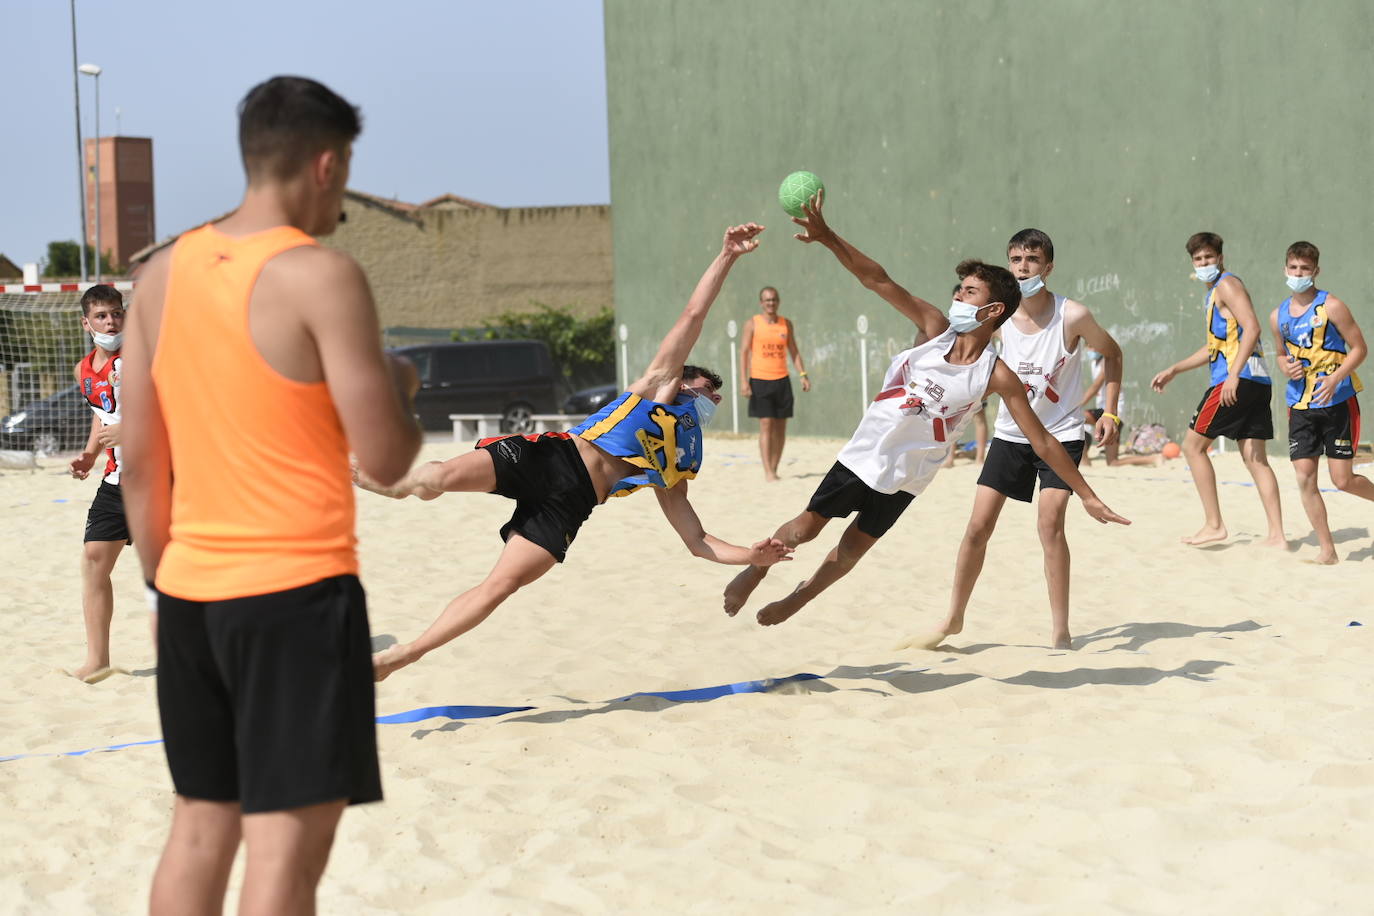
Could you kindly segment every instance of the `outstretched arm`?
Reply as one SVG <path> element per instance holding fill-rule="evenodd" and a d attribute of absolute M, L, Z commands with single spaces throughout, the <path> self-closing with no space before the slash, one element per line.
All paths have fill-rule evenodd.
<path fill-rule="evenodd" d="M 1085 510 L 1095 519 L 1103 523 L 1112 522 L 1129 525 L 1130 521 L 1116 514 L 1099 499 L 1081 475 L 1076 465 L 1061 444 L 1049 434 L 1026 400 L 1024 385 L 1019 378 L 1000 358 L 996 364 L 988 390 L 1000 394 L 1018 427 L 1028 439 L 1035 453 L 1051 467 L 1079 496 Z"/>
<path fill-rule="evenodd" d="M 1152 389 L 1156 392 L 1162 392 L 1167 385 L 1176 375 L 1205 365 L 1209 362 L 1209 355 L 1207 347 L 1203 347 L 1154 376 L 1151 383 Z"/>
<path fill-rule="evenodd" d="M 676 395 L 680 384 L 682 367 L 700 335 L 706 317 L 735 261 L 758 246 L 757 237 L 765 228 L 753 223 L 727 228 L 720 252 L 704 272 L 681 315 L 663 340 L 657 353 L 645 373 L 631 385 L 629 390 L 636 395 L 658 401 L 671 401 Z"/>
<path fill-rule="evenodd" d="M 843 239 L 828 226 L 822 213 L 824 193 L 823 189 L 803 206 L 804 216 L 792 220 L 805 231 L 796 234 L 796 238 L 806 243 L 819 242 L 834 253 L 840 263 L 856 277 L 864 287 L 876 293 L 922 329 L 928 338 L 935 338 L 950 326 L 947 317 L 934 305 L 913 295 L 890 278 L 883 267 Z"/>
<path fill-rule="evenodd" d="M 687 481 L 682 480 L 674 488 L 654 490 L 664 515 L 692 554 L 698 557 L 726 565 L 747 565 L 765 567 L 790 558 L 793 548 L 788 547 L 776 538 L 767 538 L 748 548 L 728 543 L 706 532 L 687 497 Z"/>

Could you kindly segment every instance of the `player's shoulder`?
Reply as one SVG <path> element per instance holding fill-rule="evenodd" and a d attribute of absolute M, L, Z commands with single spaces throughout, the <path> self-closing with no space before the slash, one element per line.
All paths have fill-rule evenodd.
<path fill-rule="evenodd" d="M 1324 303 L 1328 311 L 1349 311 L 1349 306 L 1341 299 L 1328 291 L 1327 296 Z"/>
<path fill-rule="evenodd" d="M 364 275 L 361 267 L 353 257 L 345 252 L 322 245 L 309 245 L 303 244 L 286 250 L 271 258 L 264 267 L 264 272 L 270 271 L 286 280 L 300 279 L 309 281 L 361 279 Z"/>
<path fill-rule="evenodd" d="M 1228 273 L 1217 282 L 1216 288 L 1223 293 L 1244 293 L 1248 296 L 1248 292 L 1244 283 L 1238 275 Z"/>
<path fill-rule="evenodd" d="M 1087 318 L 1092 318 L 1092 311 L 1083 303 L 1066 296 L 1063 298 L 1062 307 L 1062 314 L 1065 321 L 1069 323 L 1077 322 Z"/>

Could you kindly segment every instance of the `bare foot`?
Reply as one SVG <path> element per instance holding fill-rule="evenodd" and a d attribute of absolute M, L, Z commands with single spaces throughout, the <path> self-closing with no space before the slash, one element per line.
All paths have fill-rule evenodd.
<path fill-rule="evenodd" d="M 807 602 L 801 598 L 799 593 L 804 583 L 799 583 L 792 593 L 786 597 L 773 602 L 767 605 L 758 612 L 757 619 L 760 624 L 766 626 L 773 626 L 786 621 L 804 607 Z"/>
<path fill-rule="evenodd" d="M 1068 632 L 1052 635 L 1052 644 L 1054 649 L 1059 650 L 1073 650 L 1072 637 Z"/>
<path fill-rule="evenodd" d="M 1229 537 L 1229 533 L 1225 526 L 1215 526 L 1204 525 L 1195 535 L 1180 537 L 1181 543 L 1191 546 L 1195 546 L 1223 541 Z"/>
<path fill-rule="evenodd" d="M 765 474 L 764 481 L 767 483 L 779 482 L 780 478 L 777 474 Z"/>
<path fill-rule="evenodd" d="M 766 575 L 766 568 L 750 566 L 740 572 L 730 583 L 726 588 L 723 595 L 723 606 L 727 616 L 735 616 L 742 607 L 754 590 Z"/>
<path fill-rule="evenodd" d="M 1262 541 L 1258 542 L 1258 546 L 1281 550 L 1286 552 L 1291 548 L 1285 537 L 1279 535 L 1277 536 L 1271 536 Z M 1335 562 L 1334 555 L 1332 561 Z"/>
<path fill-rule="evenodd" d="M 917 634 L 901 641 L 894 646 L 894 650 L 915 649 L 933 651 L 944 641 L 948 634 L 941 630 L 935 630 Z"/>
<path fill-rule="evenodd" d="M 1303 562 L 1314 565 L 1335 565 L 1339 562 L 1339 558 L 1334 551 L 1329 552 L 1321 551 L 1316 558 L 1305 559 Z"/>
<path fill-rule="evenodd" d="M 402 646 L 398 644 L 376 653 L 372 657 L 374 672 L 374 681 L 380 682 L 397 670 L 411 663 L 414 660 L 408 657 L 408 647 Z"/>
<path fill-rule="evenodd" d="M 71 676 L 87 684 L 96 684 L 115 674 L 119 670 L 108 665 L 96 665 L 86 664 L 74 670 L 65 672 Z"/>

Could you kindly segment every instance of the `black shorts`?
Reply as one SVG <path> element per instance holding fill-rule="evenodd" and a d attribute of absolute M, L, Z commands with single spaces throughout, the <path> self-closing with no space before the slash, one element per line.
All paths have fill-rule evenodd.
<path fill-rule="evenodd" d="M 1357 398 L 1353 396 L 1340 403 L 1327 407 L 1311 407 L 1301 410 L 1289 409 L 1289 450 L 1291 459 L 1315 458 L 1323 454 L 1330 459 L 1350 460 L 1354 458 L 1359 444 L 1360 416 Z"/>
<path fill-rule="evenodd" d="M 119 485 L 102 480 L 88 511 L 83 542 L 122 541 L 132 545 L 132 541 L 123 507 L 122 492 Z"/>
<path fill-rule="evenodd" d="M 818 486 L 807 507 L 807 511 L 829 518 L 845 517 L 857 511 L 857 528 L 874 538 L 880 538 L 891 528 L 914 498 L 914 494 L 904 491 L 889 494 L 879 493 L 859 478 L 838 460 Z"/>
<path fill-rule="evenodd" d="M 1273 385 L 1242 378 L 1238 382 L 1236 402 L 1228 407 L 1221 404 L 1221 383 L 1207 389 L 1194 414 L 1189 428 L 1208 438 L 1226 437 L 1237 441 L 1247 439 L 1269 440 L 1273 438 L 1273 425 L 1270 404 Z"/>
<path fill-rule="evenodd" d="M 494 464 L 497 483 L 494 493 L 516 500 L 516 509 L 510 520 L 499 530 L 503 542 L 514 532 L 546 550 L 561 564 L 578 531 L 598 502 L 590 476 L 573 439 L 568 433 L 551 432 L 534 435 L 516 435 L 483 439 L 475 447 L 489 450 Z"/>
<path fill-rule="evenodd" d="M 1017 443 L 994 437 L 987 451 L 984 465 L 976 484 L 991 488 L 1009 498 L 1031 503 L 1035 490 L 1037 476 L 1041 489 L 1050 488 L 1066 490 L 1072 489 L 1034 450 L 1029 444 Z M 1085 441 L 1060 442 L 1076 465 L 1080 462 L 1085 449 Z"/>
<path fill-rule="evenodd" d="M 244 814 L 284 810 L 344 799 L 351 804 L 382 800 L 375 732 L 375 707 L 370 637 L 363 590 L 357 578 L 346 574 L 287 591 L 211 602 L 193 602 L 163 594 L 159 596 L 157 691 L 167 758 L 176 792 L 189 798 L 240 803 Z"/>
<path fill-rule="evenodd" d="M 749 399 L 748 416 L 752 418 L 789 418 L 793 416 L 794 400 L 790 377 L 785 376 L 774 380 L 750 379 L 751 394 Z"/>

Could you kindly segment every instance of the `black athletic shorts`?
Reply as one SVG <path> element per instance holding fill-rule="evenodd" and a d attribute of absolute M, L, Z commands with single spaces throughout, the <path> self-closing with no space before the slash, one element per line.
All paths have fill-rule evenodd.
<path fill-rule="evenodd" d="M 123 507 L 122 492 L 119 485 L 102 480 L 88 511 L 83 542 L 122 541 L 132 545 L 132 541 Z"/>
<path fill-rule="evenodd" d="M 1035 490 L 1037 476 L 1041 489 L 1050 488 L 1066 490 L 1072 489 L 1028 444 L 1012 442 L 994 437 L 989 446 L 977 484 L 989 487 L 1009 498 L 1031 503 Z M 1085 447 L 1084 440 L 1060 442 L 1076 465 L 1080 463 Z"/>
<path fill-rule="evenodd" d="M 888 494 L 880 493 L 872 488 L 841 463 L 837 461 L 818 486 L 806 509 L 827 518 L 845 517 L 858 511 L 857 523 L 858 529 L 874 538 L 880 538 L 891 528 L 914 498 L 914 494 L 904 491 Z"/>
<path fill-rule="evenodd" d="M 1194 414 L 1189 428 L 1208 438 L 1226 437 L 1237 441 L 1247 439 L 1269 440 L 1273 438 L 1273 424 L 1270 404 L 1273 385 L 1242 378 L 1238 382 L 1236 402 L 1228 407 L 1221 404 L 1221 383 L 1207 389 Z"/>
<path fill-rule="evenodd" d="M 546 550 L 561 564 L 578 531 L 598 502 L 590 476 L 571 436 L 563 431 L 531 435 L 514 435 L 480 440 L 475 447 L 489 450 L 494 462 L 497 486 L 493 493 L 516 500 L 516 509 L 510 520 L 499 530 L 503 542 L 514 532 Z"/>
<path fill-rule="evenodd" d="M 748 416 L 752 418 L 789 418 L 793 416 L 794 400 L 790 377 L 785 376 L 775 380 L 750 379 L 751 394 L 748 407 Z"/>
<path fill-rule="evenodd" d="M 1359 444 L 1360 416 L 1357 398 L 1353 396 L 1340 403 L 1327 407 L 1311 407 L 1302 410 L 1288 409 L 1290 459 L 1316 458 L 1323 454 L 1330 459 L 1353 459 Z"/>
<path fill-rule="evenodd" d="M 382 800 L 375 731 L 375 708 L 370 637 L 363 590 L 356 576 L 346 575 L 275 593 L 201 603 L 159 594 L 157 693 L 167 758 L 176 792 L 189 798 L 240 803 L 245 814 L 284 810 L 343 799 L 352 804 Z"/>

